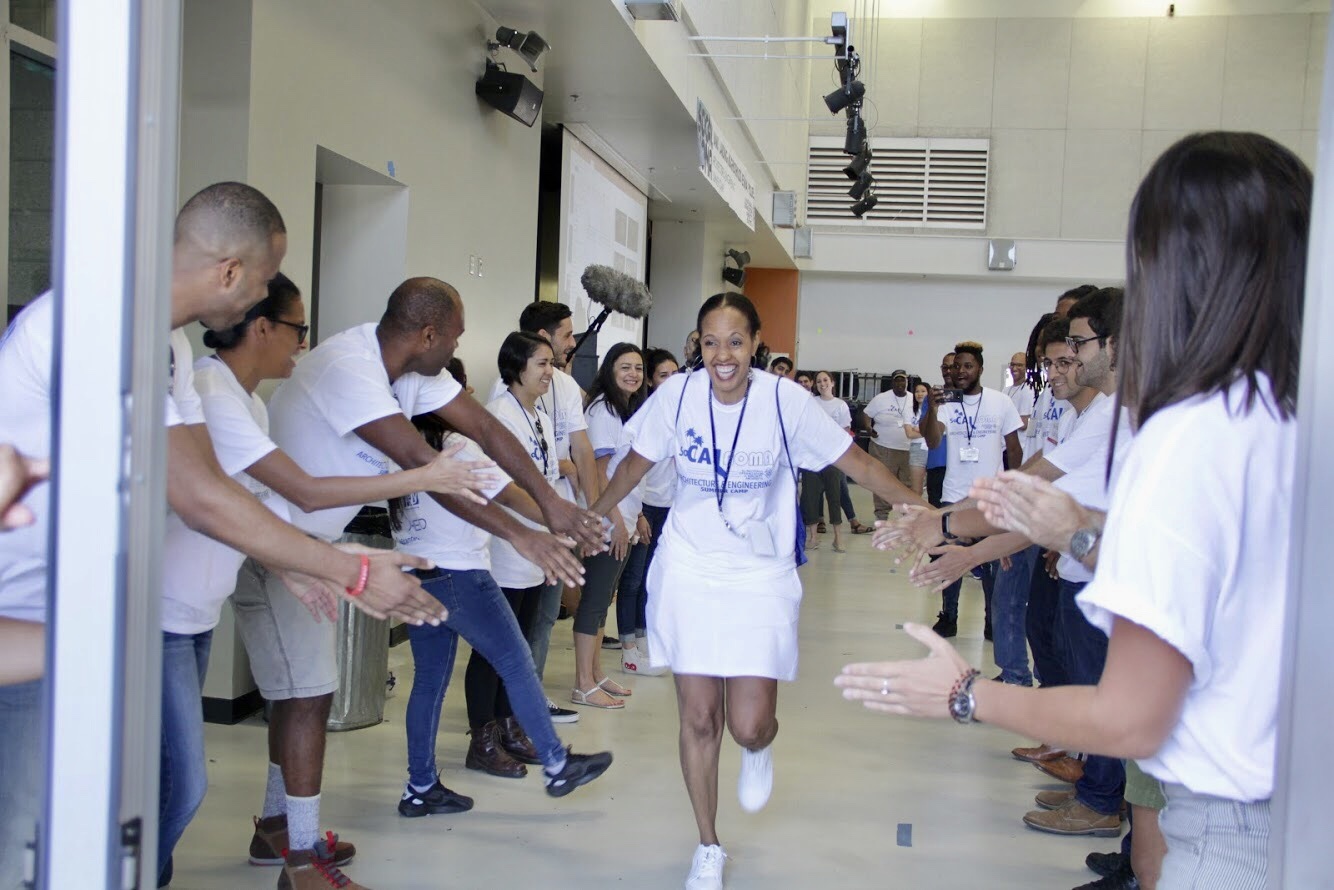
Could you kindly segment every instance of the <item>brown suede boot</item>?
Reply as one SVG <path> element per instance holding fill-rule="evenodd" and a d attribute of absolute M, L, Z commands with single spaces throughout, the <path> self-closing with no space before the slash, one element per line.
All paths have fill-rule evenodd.
<path fill-rule="evenodd" d="M 339 890 L 370 890 L 364 886 L 353 881 L 341 872 L 332 862 L 329 851 L 325 846 L 325 841 L 318 841 L 314 850 L 288 851 L 277 885 L 278 890 L 328 890 L 333 887 Z"/>
<path fill-rule="evenodd" d="M 465 766 L 470 769 L 483 771 L 491 775 L 504 778 L 524 778 L 527 774 L 527 769 L 523 764 L 513 759 L 499 743 L 499 726 L 493 721 L 472 730 L 470 746 L 465 761 Z"/>
<path fill-rule="evenodd" d="M 255 831 L 249 849 L 249 864 L 257 866 L 283 866 L 285 861 L 284 855 L 288 847 L 288 835 L 287 818 L 284 813 L 266 818 L 254 818 Z M 350 862 L 356 856 L 356 849 L 353 844 L 339 840 L 333 834 L 333 864 L 340 867 Z"/>
<path fill-rule="evenodd" d="M 498 723 L 500 745 L 513 759 L 525 764 L 540 765 L 542 761 L 533 743 L 515 717 L 511 716 L 501 719 Z"/>

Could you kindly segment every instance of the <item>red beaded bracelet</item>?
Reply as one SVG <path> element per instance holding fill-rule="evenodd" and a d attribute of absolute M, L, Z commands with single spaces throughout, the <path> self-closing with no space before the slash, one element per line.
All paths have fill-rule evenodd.
<path fill-rule="evenodd" d="M 362 554 L 360 557 L 360 570 L 357 584 L 353 587 L 346 588 L 347 595 L 354 598 L 359 596 L 365 591 L 369 576 L 370 564 L 368 555 Z"/>

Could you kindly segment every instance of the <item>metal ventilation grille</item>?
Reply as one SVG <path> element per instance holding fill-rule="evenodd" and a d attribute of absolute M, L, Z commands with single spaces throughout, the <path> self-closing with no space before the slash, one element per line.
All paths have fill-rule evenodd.
<path fill-rule="evenodd" d="M 842 172 L 852 158 L 842 152 L 843 137 L 812 137 L 808 156 L 807 222 L 881 227 L 985 229 L 986 221 L 989 139 L 903 138 L 873 138 L 871 171 L 879 204 L 859 220 L 849 210 L 855 201 L 846 194 L 852 183 Z"/>

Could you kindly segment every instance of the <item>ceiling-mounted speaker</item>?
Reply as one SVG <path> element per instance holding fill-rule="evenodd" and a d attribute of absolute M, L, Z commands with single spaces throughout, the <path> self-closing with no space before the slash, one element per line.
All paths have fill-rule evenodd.
<path fill-rule="evenodd" d="M 773 192 L 773 203 L 772 222 L 775 227 L 790 228 L 795 225 L 796 201 L 796 195 L 794 191 Z"/>
<path fill-rule="evenodd" d="M 793 251 L 794 257 L 809 259 L 813 257 L 813 233 L 811 228 L 807 226 L 794 228 Z"/>
<path fill-rule="evenodd" d="M 543 91 L 522 74 L 508 72 L 493 62 L 488 61 L 483 77 L 477 81 L 475 89 L 476 95 L 491 106 L 526 125 L 531 127 L 539 117 L 544 95 Z"/>

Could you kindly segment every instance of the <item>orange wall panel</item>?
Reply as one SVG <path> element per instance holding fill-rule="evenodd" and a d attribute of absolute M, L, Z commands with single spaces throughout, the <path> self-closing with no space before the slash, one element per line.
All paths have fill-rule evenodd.
<path fill-rule="evenodd" d="M 756 268 L 748 267 L 743 291 L 755 305 L 762 323 L 762 338 L 773 354 L 795 355 L 796 349 L 798 314 L 799 274 L 798 270 Z"/>

